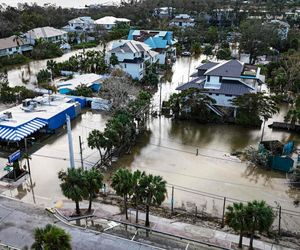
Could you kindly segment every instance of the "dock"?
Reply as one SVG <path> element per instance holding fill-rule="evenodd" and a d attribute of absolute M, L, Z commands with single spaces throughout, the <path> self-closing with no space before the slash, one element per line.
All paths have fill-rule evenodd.
<path fill-rule="evenodd" d="M 294 125 L 290 123 L 282 122 L 274 122 L 271 124 L 267 126 L 273 129 L 287 130 L 290 131 L 300 132 L 300 125 Z"/>

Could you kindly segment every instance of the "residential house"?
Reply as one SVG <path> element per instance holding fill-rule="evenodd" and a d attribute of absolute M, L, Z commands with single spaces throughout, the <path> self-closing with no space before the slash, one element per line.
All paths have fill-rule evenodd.
<path fill-rule="evenodd" d="M 146 67 L 151 64 L 158 62 L 158 53 L 154 51 L 146 44 L 142 42 L 125 40 L 117 40 L 119 41 L 114 41 L 112 45 L 112 49 L 107 53 L 106 58 L 107 63 L 109 63 L 110 58 L 113 54 L 117 57 L 119 64 L 115 66 L 120 68 L 127 73 L 134 79 L 141 80 L 145 75 L 146 71 Z"/>
<path fill-rule="evenodd" d="M 271 20 L 268 24 L 274 25 L 277 29 L 277 31 L 278 35 L 281 40 L 285 40 L 287 39 L 290 26 L 287 22 L 282 21 L 278 20 Z"/>
<path fill-rule="evenodd" d="M 210 62 L 202 64 L 195 69 L 199 70 L 191 76 L 192 80 L 179 86 L 176 89 L 181 91 L 186 89 L 193 88 L 199 89 L 207 95 L 216 100 L 216 106 L 227 107 L 235 107 L 230 101 L 234 98 L 249 93 L 255 93 L 259 92 L 259 87 L 264 81 L 264 76 L 260 75 L 260 68 L 256 66 L 243 63 L 238 60 L 228 60 L 230 61 L 218 62 Z"/>
<path fill-rule="evenodd" d="M 171 7 L 162 7 L 158 8 L 155 8 L 153 12 L 153 16 L 156 17 L 157 17 L 161 19 L 165 19 L 172 18 L 173 16 L 173 14 L 175 10 L 175 8 Z"/>
<path fill-rule="evenodd" d="M 94 21 L 91 17 L 87 16 L 82 16 L 84 17 L 78 17 L 68 21 L 68 25 L 61 28 L 67 32 L 72 32 L 79 33 L 79 34 L 83 32 L 89 33 L 94 31 L 94 25 L 95 27 Z"/>
<path fill-rule="evenodd" d="M 110 30 L 114 27 L 115 27 L 117 23 L 124 23 L 130 25 L 130 20 L 125 18 L 118 18 L 111 16 L 107 16 L 96 20 L 94 23 L 97 26 L 99 26 L 106 30 Z"/>
<path fill-rule="evenodd" d="M 190 15 L 186 14 L 182 14 L 175 16 L 175 18 L 173 20 L 172 19 L 169 25 L 172 26 L 176 26 L 182 28 L 190 27 L 194 27 L 195 25 L 195 21 Z"/>
<path fill-rule="evenodd" d="M 173 32 L 171 31 L 166 31 L 144 30 L 130 30 L 128 37 L 128 40 L 133 40 L 143 42 L 148 45 L 151 49 L 159 53 L 159 64 L 164 64 L 168 61 L 165 59 L 172 59 L 170 60 L 176 59 L 176 49 L 174 45 L 175 45 L 177 41 L 173 38 Z"/>
<path fill-rule="evenodd" d="M 62 30 L 47 26 L 46 27 L 42 27 L 33 29 L 29 31 L 25 34 L 30 43 L 34 45 L 36 41 L 37 40 L 41 39 L 49 42 L 56 43 L 64 42 L 68 41 L 68 37 L 67 32 Z"/>
<path fill-rule="evenodd" d="M 0 57 L 13 55 L 16 54 L 21 54 L 24 52 L 31 51 L 33 48 L 27 39 L 15 36 L 13 36 L 9 37 L 0 39 Z"/>

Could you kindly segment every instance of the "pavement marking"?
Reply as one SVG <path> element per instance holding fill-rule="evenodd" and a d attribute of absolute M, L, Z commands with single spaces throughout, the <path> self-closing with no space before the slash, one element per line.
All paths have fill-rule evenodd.
<path fill-rule="evenodd" d="M 137 229 L 134 235 L 131 240 L 132 241 L 134 241 L 134 239 L 138 232 L 138 229 Z"/>

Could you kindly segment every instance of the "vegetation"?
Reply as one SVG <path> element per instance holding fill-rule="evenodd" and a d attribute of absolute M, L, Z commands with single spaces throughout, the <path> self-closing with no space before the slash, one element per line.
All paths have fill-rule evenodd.
<path fill-rule="evenodd" d="M 100 162 L 99 166 L 110 166 L 110 160 L 113 155 L 119 155 L 124 152 L 127 152 L 135 142 L 137 136 L 143 129 L 147 116 L 151 98 L 151 96 L 149 93 L 141 91 L 137 96 L 136 100 L 129 102 L 127 106 L 116 110 L 112 117 L 106 124 L 106 126 L 103 133 L 97 130 L 91 131 L 88 137 L 88 143 L 89 147 L 98 149 L 100 156 Z"/>
<path fill-rule="evenodd" d="M 86 198 L 89 194 L 85 184 L 84 173 L 84 171 L 80 168 L 68 168 L 67 171 L 60 171 L 58 174 L 59 179 L 63 182 L 60 185 L 62 191 L 65 196 L 70 199 L 74 201 L 76 205 L 76 215 L 80 215 L 81 213 L 79 205 L 79 202 Z"/>
<path fill-rule="evenodd" d="M 157 72 L 157 65 L 155 64 L 150 64 L 152 65 L 145 64 L 146 69 L 145 71 L 145 75 L 141 81 L 142 84 L 149 86 L 157 86 L 159 82 L 159 80 Z"/>
<path fill-rule="evenodd" d="M 267 205 L 265 201 L 257 201 L 255 200 L 246 204 L 248 205 L 244 205 L 241 203 L 233 203 L 233 205 L 228 206 L 227 209 L 225 220 L 227 224 L 240 234 L 239 247 L 242 248 L 242 238 L 245 233 L 249 233 L 251 235 L 250 240 L 250 249 L 253 249 L 253 241 L 256 231 L 260 232 L 258 233 L 268 232 L 271 227 L 275 217 L 274 213 L 271 207 Z"/>
<path fill-rule="evenodd" d="M 72 49 L 76 50 L 79 49 L 83 49 L 92 48 L 98 46 L 98 42 L 96 41 L 91 41 L 89 42 L 83 42 L 79 44 L 76 44 L 72 45 Z"/>
<path fill-rule="evenodd" d="M 20 86 L 10 87 L 7 78 L 7 74 L 3 73 L 0 73 L 0 97 L 1 103 L 9 103 L 20 102 L 25 99 L 28 98 L 33 98 L 37 96 L 37 93 L 33 91 L 28 89 L 24 86 Z"/>
<path fill-rule="evenodd" d="M 279 111 L 277 103 L 273 97 L 266 96 L 262 93 L 251 93 L 240 96 L 233 99 L 232 103 L 237 106 L 237 110 L 236 123 L 241 125 L 254 126 L 260 126 L 263 120 L 264 122 L 270 118 Z"/>
<path fill-rule="evenodd" d="M 95 168 L 93 168 L 89 170 L 85 170 L 83 173 L 85 184 L 85 188 L 87 189 L 89 202 L 88 213 L 90 213 L 92 208 L 92 201 L 95 196 L 99 191 L 100 187 L 101 189 L 103 185 L 103 176 L 101 172 L 97 169 Z"/>
<path fill-rule="evenodd" d="M 112 178 L 112 184 L 111 184 L 114 189 L 119 196 L 123 197 L 124 201 L 124 209 L 126 216 L 127 221 L 128 219 L 128 204 L 127 206 L 128 200 L 129 198 L 132 193 L 132 173 L 127 169 L 120 169 L 116 171 Z"/>
<path fill-rule="evenodd" d="M 72 249 L 71 244 L 71 236 L 62 229 L 56 226 L 49 224 L 48 224 L 43 228 L 36 228 L 34 233 L 34 237 L 35 241 L 32 246 L 31 248 L 35 250 L 43 250 L 41 249 L 50 250 L 55 250 L 59 249 L 64 250 L 70 250 Z"/>
<path fill-rule="evenodd" d="M 211 122 L 215 122 L 219 120 L 216 114 L 210 110 L 209 106 L 216 102 L 215 100 L 200 92 L 200 90 L 191 88 L 183 91 L 179 94 L 175 93 L 171 95 L 168 101 L 164 103 L 164 107 L 171 110 L 173 114 L 175 119 L 193 119 L 203 123 Z"/>
<path fill-rule="evenodd" d="M 91 88 L 84 84 L 80 84 L 82 85 L 77 86 L 73 92 L 72 90 L 70 94 L 76 96 L 92 97 L 93 96 L 93 92 Z"/>
<path fill-rule="evenodd" d="M 63 55 L 63 51 L 61 50 L 57 44 L 45 41 L 39 41 L 34 47 L 34 48 L 31 53 L 31 57 L 36 60 L 53 58 L 62 56 Z"/>
<path fill-rule="evenodd" d="M 228 48 L 222 48 L 218 50 L 216 55 L 217 59 L 222 60 L 230 60 L 231 58 L 231 50 Z"/>
<path fill-rule="evenodd" d="M 29 61 L 29 58 L 21 54 L 15 54 L 17 55 L 2 57 L 0 59 L 0 68 L 7 66 L 15 65 L 20 64 L 21 64 L 25 63 Z"/>
<path fill-rule="evenodd" d="M 46 69 L 42 69 L 38 72 L 37 77 L 38 84 L 39 83 L 49 83 L 47 82 L 51 81 L 51 73 Z"/>
<path fill-rule="evenodd" d="M 300 97 L 297 97 L 292 107 L 293 108 L 290 108 L 285 118 L 285 122 L 290 122 L 292 126 L 293 130 L 295 127 L 296 123 L 299 123 L 300 121 Z"/>

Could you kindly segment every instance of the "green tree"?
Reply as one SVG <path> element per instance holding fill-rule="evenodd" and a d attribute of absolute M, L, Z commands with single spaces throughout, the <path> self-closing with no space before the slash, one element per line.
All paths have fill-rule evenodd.
<path fill-rule="evenodd" d="M 128 211 L 127 206 L 128 200 L 130 196 L 132 193 L 132 173 L 127 169 L 120 169 L 116 171 L 112 178 L 112 186 L 116 192 L 119 196 L 123 197 L 124 203 L 124 211 L 126 215 L 126 219 L 128 220 Z"/>
<path fill-rule="evenodd" d="M 139 204 L 141 203 L 141 199 L 143 190 L 141 190 L 140 183 L 141 179 L 147 174 L 144 171 L 142 172 L 138 170 L 137 170 L 133 172 L 132 177 L 132 199 L 134 202 L 136 210 L 136 223 L 138 223 L 138 212 Z"/>
<path fill-rule="evenodd" d="M 107 140 L 105 137 L 103 132 L 93 129 L 89 134 L 87 139 L 88 143 L 88 145 L 91 149 L 95 149 L 96 148 L 99 152 L 101 162 L 103 159 L 103 154 L 101 150 L 102 148 L 106 148 L 107 144 Z"/>
<path fill-rule="evenodd" d="M 34 232 L 34 237 L 35 241 L 32 246 L 31 248 L 37 250 L 58 250 L 56 249 L 65 250 L 70 250 L 72 249 L 71 244 L 71 236 L 62 229 L 56 226 L 49 224 L 48 224 L 43 228 L 36 228 Z"/>
<path fill-rule="evenodd" d="M 79 202 L 88 197 L 88 191 L 85 185 L 84 171 L 80 168 L 77 169 L 73 168 L 68 168 L 67 171 L 60 171 L 58 174 L 59 179 L 63 182 L 60 185 L 62 191 L 65 196 L 70 199 L 74 201 L 76 205 L 76 214 L 80 216 L 80 211 Z"/>
<path fill-rule="evenodd" d="M 237 232 L 239 233 L 239 248 L 242 248 L 243 236 L 247 228 L 246 227 L 246 218 L 245 207 L 243 203 L 236 203 L 236 202 L 231 205 L 227 206 L 227 211 L 225 215 L 225 222 L 228 226 L 232 228 Z"/>
<path fill-rule="evenodd" d="M 202 54 L 201 53 L 201 47 L 199 42 L 193 42 L 191 46 L 191 52 L 195 54 L 196 55 Z"/>
<path fill-rule="evenodd" d="M 42 83 L 48 83 L 51 79 L 51 73 L 46 69 L 42 69 L 38 72 L 37 76 L 37 80 L 39 84 Z"/>
<path fill-rule="evenodd" d="M 145 175 L 141 178 L 140 183 L 140 190 L 142 190 L 141 199 L 143 203 L 146 207 L 146 217 L 145 226 L 148 227 L 150 226 L 149 216 L 150 210 L 150 206 L 156 205 L 157 206 L 161 205 L 164 200 L 165 200 L 167 193 L 166 185 L 166 181 L 160 176 L 154 176 L 150 174 L 151 175 Z"/>
<path fill-rule="evenodd" d="M 290 109 L 285 117 L 285 122 L 291 122 L 291 124 L 293 129 L 295 128 L 295 124 L 300 121 L 300 97 L 297 97 L 295 103 L 294 103 L 292 108 Z"/>
<path fill-rule="evenodd" d="M 228 48 L 222 48 L 220 49 L 219 49 L 216 55 L 217 59 L 222 60 L 230 60 L 231 58 L 231 50 Z"/>
<path fill-rule="evenodd" d="M 116 64 L 120 64 L 119 63 L 117 56 L 114 54 L 112 54 L 110 58 L 110 64 L 113 66 L 118 65 Z"/>
<path fill-rule="evenodd" d="M 209 56 L 213 55 L 213 46 L 211 45 L 206 45 L 204 48 L 203 54 L 206 55 L 206 58 Z"/>
<path fill-rule="evenodd" d="M 75 90 L 71 92 L 71 95 L 80 96 L 88 97 L 92 97 L 93 96 L 93 92 L 91 88 L 90 89 L 87 85 L 83 84 L 79 84 L 81 85 L 76 86 Z"/>
<path fill-rule="evenodd" d="M 253 201 L 248 203 L 245 209 L 247 220 L 247 227 L 251 236 L 250 239 L 250 244 L 249 248 L 253 250 L 253 241 L 256 230 L 260 233 L 264 232 L 268 232 L 272 225 L 275 217 L 274 213 L 271 207 L 267 205 L 265 201 L 259 201 L 255 200 Z"/>
<path fill-rule="evenodd" d="M 84 174 L 85 182 L 85 188 L 87 189 L 89 196 L 89 203 L 88 212 L 91 212 L 92 205 L 92 201 L 96 194 L 98 193 L 100 188 L 102 188 L 103 184 L 103 176 L 101 172 L 97 169 L 95 168 L 93 168 L 89 170 L 85 170 L 83 174 Z"/>
<path fill-rule="evenodd" d="M 54 76 L 58 75 L 57 69 L 57 65 L 56 61 L 52 60 L 47 60 L 47 68 L 51 73 L 51 79 L 53 82 Z"/>

